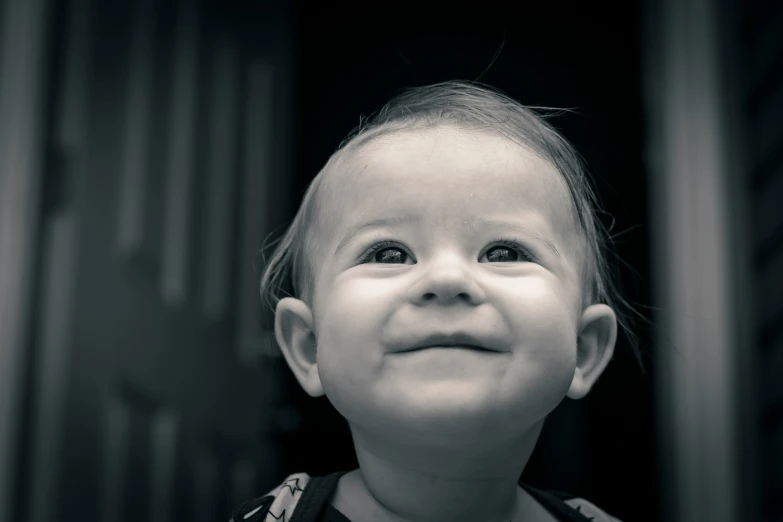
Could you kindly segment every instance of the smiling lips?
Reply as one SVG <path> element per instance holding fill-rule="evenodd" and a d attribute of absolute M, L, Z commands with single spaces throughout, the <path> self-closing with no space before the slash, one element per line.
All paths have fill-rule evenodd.
<path fill-rule="evenodd" d="M 402 351 L 401 353 L 407 353 L 425 350 L 432 349 L 463 349 L 476 351 L 489 352 L 494 352 L 494 350 L 489 350 L 485 348 L 479 346 L 465 345 L 435 345 L 433 346 L 428 346 L 420 347 Z"/>
<path fill-rule="evenodd" d="M 498 352 L 502 351 L 470 334 L 461 332 L 456 332 L 449 334 L 444 334 L 440 333 L 429 335 L 411 344 L 412 348 L 400 350 L 401 353 L 414 352 L 432 348 L 441 349 L 462 349 L 485 352 Z"/>

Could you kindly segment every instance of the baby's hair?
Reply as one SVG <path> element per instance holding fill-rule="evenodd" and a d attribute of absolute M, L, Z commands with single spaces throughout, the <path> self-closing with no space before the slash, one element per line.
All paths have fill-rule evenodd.
<path fill-rule="evenodd" d="M 620 329 L 624 332 L 631 349 L 639 364 L 643 366 L 637 337 L 631 327 L 631 317 L 639 314 L 618 292 L 616 264 L 617 257 L 609 231 L 598 218 L 600 205 L 583 161 L 572 145 L 544 119 L 549 109 L 524 106 L 498 90 L 478 82 L 448 81 L 432 85 L 407 89 L 392 99 L 378 112 L 367 118 L 361 118 L 360 123 L 340 144 L 325 166 L 307 188 L 300 208 L 288 229 L 275 248 L 262 274 L 260 288 L 262 303 L 273 312 L 282 296 L 292 296 L 308 301 L 312 296 L 314 285 L 313 250 L 320 248 L 314 228 L 323 217 L 323 185 L 326 172 L 357 152 L 362 145 L 382 136 L 402 131 L 431 128 L 443 125 L 455 125 L 466 129 L 495 132 L 531 151 L 554 166 L 566 182 L 582 234 L 584 251 L 581 273 L 583 307 L 592 303 L 605 303 L 615 311 Z"/>

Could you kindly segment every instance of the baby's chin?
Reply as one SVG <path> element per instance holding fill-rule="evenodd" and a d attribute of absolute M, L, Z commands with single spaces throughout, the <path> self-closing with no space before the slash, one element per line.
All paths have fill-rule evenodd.
<path fill-rule="evenodd" d="M 491 444 L 504 445 L 512 440 L 525 438 L 532 429 L 536 429 L 551 410 L 560 402 L 561 398 L 546 406 L 535 400 L 503 400 L 498 394 L 476 389 L 464 383 L 440 383 L 417 387 L 416 392 L 396 393 L 390 397 L 366 395 L 362 397 L 330 397 L 330 400 L 351 426 L 369 435 L 384 438 L 399 444 L 429 446 L 446 450 L 450 449 L 463 451 L 474 449 L 476 444 Z"/>

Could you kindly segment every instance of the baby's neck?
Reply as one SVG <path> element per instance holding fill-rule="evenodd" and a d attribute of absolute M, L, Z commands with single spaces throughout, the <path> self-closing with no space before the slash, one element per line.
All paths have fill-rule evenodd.
<path fill-rule="evenodd" d="M 537 508 L 528 494 L 517 485 L 517 481 L 534 447 L 538 430 L 527 439 L 511 448 L 495 448 L 460 454 L 436 453 L 432 451 L 419 453 L 409 448 L 389 448 L 354 437 L 360 468 L 343 476 L 331 503 L 354 522 L 370 521 L 380 522 L 503 522 L 540 519 L 529 515 Z"/>

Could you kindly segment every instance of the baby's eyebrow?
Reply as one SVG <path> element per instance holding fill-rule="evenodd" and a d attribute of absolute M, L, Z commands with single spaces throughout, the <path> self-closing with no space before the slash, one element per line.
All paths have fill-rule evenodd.
<path fill-rule="evenodd" d="M 552 251 L 559 259 L 564 259 L 564 257 L 553 242 L 545 235 L 535 228 L 529 226 L 523 222 L 498 220 L 481 218 L 477 218 L 473 224 L 486 228 L 515 230 L 535 239 L 540 242 Z"/>
<path fill-rule="evenodd" d="M 552 241 L 547 237 L 535 229 L 521 222 L 481 218 L 477 218 L 472 220 L 474 228 L 478 227 L 494 229 L 500 229 L 515 230 L 535 239 L 539 241 L 560 258 L 563 259 L 563 256 Z M 360 232 L 368 228 L 408 224 L 421 222 L 417 216 L 394 216 L 396 217 L 380 218 L 356 225 L 350 231 L 340 242 L 335 249 L 335 255 L 354 237 Z"/>
<path fill-rule="evenodd" d="M 416 216 L 409 215 L 407 216 L 397 216 L 385 218 L 379 218 L 354 226 L 344 238 L 340 242 L 337 246 L 334 253 L 336 254 L 354 237 L 363 230 L 370 228 L 400 225 L 413 223 L 417 223 L 421 220 Z"/>

